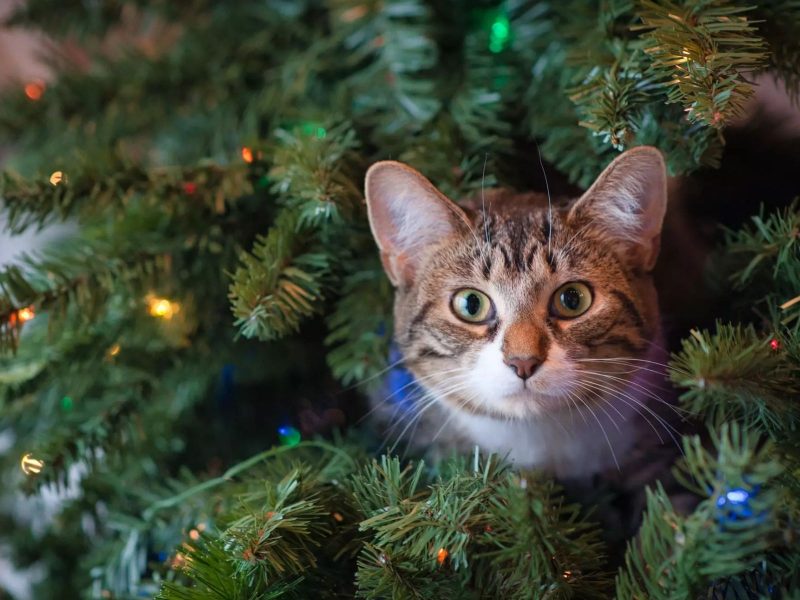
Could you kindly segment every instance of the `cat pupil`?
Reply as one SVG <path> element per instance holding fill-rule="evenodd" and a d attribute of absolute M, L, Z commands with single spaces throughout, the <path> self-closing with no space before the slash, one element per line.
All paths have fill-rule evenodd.
<path fill-rule="evenodd" d="M 572 310 L 576 310 L 580 307 L 581 297 L 581 293 L 577 289 L 573 288 L 569 288 L 561 293 L 561 302 L 567 309 Z"/>
<path fill-rule="evenodd" d="M 480 298 L 475 294 L 470 294 L 466 300 L 466 306 L 467 310 L 470 315 L 474 315 L 478 313 L 480 308 L 481 302 Z"/>

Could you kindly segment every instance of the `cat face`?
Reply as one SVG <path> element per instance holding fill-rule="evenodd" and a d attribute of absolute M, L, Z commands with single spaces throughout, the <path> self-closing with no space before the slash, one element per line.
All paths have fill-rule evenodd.
<path fill-rule="evenodd" d="M 395 311 L 395 339 L 404 354 L 406 366 L 432 399 L 457 411 L 503 419 L 525 419 L 560 411 L 602 408 L 624 400 L 624 384 L 630 384 L 632 360 L 643 359 L 659 333 L 657 299 L 649 274 L 657 258 L 660 232 L 666 205 L 666 175 L 663 160 L 657 149 L 640 146 L 618 157 L 579 200 L 548 205 L 547 196 L 498 190 L 459 206 L 449 200 L 419 173 L 401 163 L 383 162 L 373 165 L 366 176 L 366 195 L 371 226 L 388 276 L 396 288 Z"/>

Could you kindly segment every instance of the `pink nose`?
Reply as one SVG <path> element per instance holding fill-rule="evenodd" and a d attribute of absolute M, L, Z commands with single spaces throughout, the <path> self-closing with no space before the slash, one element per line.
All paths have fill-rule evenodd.
<path fill-rule="evenodd" d="M 515 371 L 516 375 L 525 381 L 533 375 L 542 362 L 540 358 L 532 356 L 527 357 L 518 357 L 504 358 L 504 362 Z"/>

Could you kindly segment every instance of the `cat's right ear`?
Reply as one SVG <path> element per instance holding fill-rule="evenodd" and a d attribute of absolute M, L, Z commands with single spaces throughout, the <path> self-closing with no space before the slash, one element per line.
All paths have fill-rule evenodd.
<path fill-rule="evenodd" d="M 397 161 L 382 161 L 371 166 L 366 174 L 365 193 L 371 229 L 380 251 L 381 260 L 388 277 L 395 286 L 406 287 L 412 283 L 423 254 L 431 246 L 471 226 L 465 212 L 437 190 L 430 181 L 411 167 Z"/>

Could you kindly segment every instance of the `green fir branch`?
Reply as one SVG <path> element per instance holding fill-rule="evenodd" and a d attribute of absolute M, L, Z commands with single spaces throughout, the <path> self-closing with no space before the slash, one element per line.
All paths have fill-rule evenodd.
<path fill-rule="evenodd" d="M 799 393 L 797 365 L 790 362 L 785 353 L 774 350 L 770 345 L 770 339 L 758 335 L 752 326 L 718 324 L 715 332 L 692 330 L 691 336 L 683 340 L 681 351 L 673 356 L 670 366 L 670 378 L 675 385 L 686 390 L 681 396 L 681 404 L 690 412 L 701 416 L 709 422 L 718 426 L 727 421 L 736 420 L 753 430 L 775 436 L 792 428 L 800 416 L 793 400 L 794 394 Z"/>
<path fill-rule="evenodd" d="M 644 30 L 643 37 L 648 42 L 646 50 L 653 58 L 652 72 L 664 81 L 668 88 L 668 101 L 682 104 L 691 121 L 698 121 L 719 129 L 743 113 L 745 102 L 755 90 L 745 77 L 753 72 L 763 69 L 767 62 L 766 45 L 749 17 L 750 9 L 736 6 L 728 2 L 697 2 L 677 3 L 670 0 L 640 0 L 642 25 L 635 29 Z"/>
<path fill-rule="evenodd" d="M 750 224 L 736 231 L 728 230 L 726 240 L 727 250 L 734 255 L 745 255 L 749 260 L 744 267 L 732 274 L 731 278 L 737 289 L 742 289 L 754 281 L 761 271 L 775 280 L 786 279 L 800 282 L 800 276 L 793 271 L 783 269 L 792 269 L 795 265 L 799 250 L 798 238 L 800 234 L 800 215 L 799 204 L 796 199 L 791 205 L 782 210 L 766 215 L 763 205 L 757 215 L 752 217 Z"/>
<path fill-rule="evenodd" d="M 716 452 L 712 453 L 704 449 L 699 437 L 685 438 L 684 443 L 686 457 L 680 468 L 681 479 L 704 498 L 693 512 L 685 516 L 675 509 L 660 483 L 655 490 L 648 489 L 647 508 L 639 534 L 628 546 L 625 563 L 617 575 L 617 599 L 646 598 L 654 600 L 698 597 L 719 579 L 748 575 L 771 551 L 782 549 L 781 516 L 785 512 L 784 498 L 774 486 L 784 467 L 774 458 L 772 446 L 757 444 L 757 437 L 735 424 L 725 424 L 715 439 Z"/>
<path fill-rule="evenodd" d="M 782 80 L 788 93 L 796 103 L 800 98 L 800 0 L 773 0 L 769 2 L 753 3 L 753 12 L 754 22 L 761 36 L 766 40 L 769 50 L 769 68 L 772 73 Z"/>
<path fill-rule="evenodd" d="M 334 3 L 331 21 L 348 55 L 349 66 L 358 68 L 347 81 L 352 112 L 360 121 L 373 127 L 375 140 L 397 140 L 422 130 L 441 108 L 433 71 L 438 62 L 438 49 L 431 23 L 432 11 L 426 3 L 419 0 L 391 0 L 382 3 L 353 0 L 342 0 Z"/>
<path fill-rule="evenodd" d="M 327 128 L 309 123 L 290 131 L 281 129 L 275 132 L 277 144 L 271 157 L 273 165 L 269 173 L 270 180 L 274 181 L 272 188 L 281 198 L 283 204 L 297 211 L 298 215 L 297 227 L 305 229 L 350 221 L 361 207 L 363 197 L 360 187 L 356 183 L 361 172 L 356 154 L 359 144 L 354 131 L 346 123 Z"/>
<path fill-rule="evenodd" d="M 107 176 L 94 165 L 84 165 L 73 171 L 60 171 L 60 178 L 51 182 L 52 174 L 30 180 L 8 172 L 0 174 L 0 198 L 6 211 L 5 229 L 15 235 L 34 227 L 41 227 L 55 221 L 73 218 L 90 219 L 99 215 L 123 214 L 132 203 L 149 206 L 167 213 L 185 214 L 189 211 L 218 215 L 225 212 L 227 203 L 252 191 L 245 166 L 240 164 L 223 167 L 212 164 L 203 164 L 192 167 L 162 167 L 147 169 L 135 165 L 118 163 L 108 167 L 114 172 Z"/>
<path fill-rule="evenodd" d="M 371 382 L 375 385 L 380 383 L 377 377 L 386 366 L 392 327 L 391 307 L 393 291 L 376 257 L 367 261 L 367 265 L 350 265 L 345 269 L 348 273 L 342 284 L 342 294 L 335 307 L 327 319 L 329 333 L 325 340 L 328 350 L 327 361 L 333 375 L 345 385 L 363 382 Z"/>
<path fill-rule="evenodd" d="M 229 291 L 232 312 L 236 319 L 235 324 L 245 337 L 266 340 L 274 340 L 296 331 L 304 319 L 320 310 L 323 298 L 324 280 L 331 272 L 331 257 L 325 253 L 304 251 L 308 243 L 308 236 L 299 230 L 300 216 L 296 211 L 286 210 L 281 212 L 268 234 L 257 239 L 251 252 L 241 254 L 240 265 L 232 275 Z"/>

